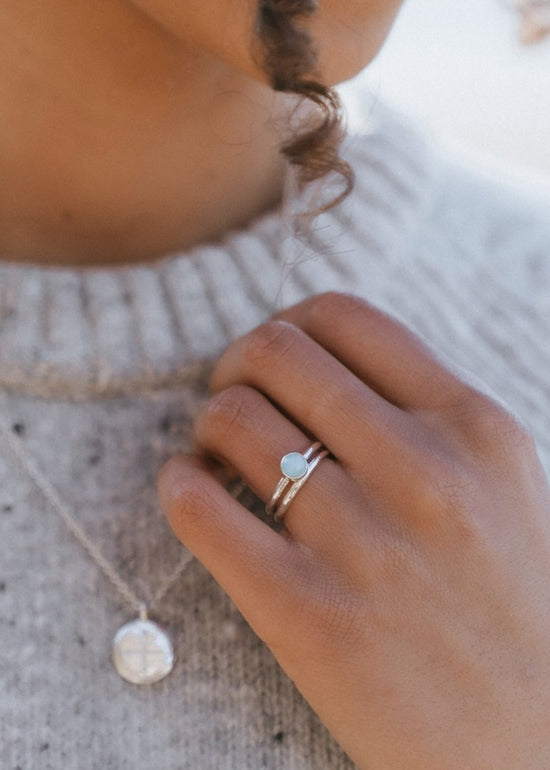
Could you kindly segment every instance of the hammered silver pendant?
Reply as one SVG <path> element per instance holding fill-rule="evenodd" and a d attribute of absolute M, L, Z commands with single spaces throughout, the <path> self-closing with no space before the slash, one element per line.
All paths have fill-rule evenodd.
<path fill-rule="evenodd" d="M 151 684 L 161 680 L 172 671 L 174 664 L 174 655 L 172 643 L 167 633 L 157 624 L 147 618 L 146 614 L 142 613 L 139 618 L 122 626 L 115 635 L 113 643 L 113 663 L 119 675 L 125 680 L 134 684 Z"/>

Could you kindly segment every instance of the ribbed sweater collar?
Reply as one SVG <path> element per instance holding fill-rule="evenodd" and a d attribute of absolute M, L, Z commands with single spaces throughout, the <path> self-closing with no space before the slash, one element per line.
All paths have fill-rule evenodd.
<path fill-rule="evenodd" d="M 167 254 L 149 262 L 97 267 L 56 267 L 0 261 L 0 384 L 2 388 L 36 396 L 77 399 L 132 393 L 185 384 L 196 379 L 232 340 L 258 325 L 273 313 L 312 294 L 334 288 L 350 290 L 376 280 L 377 266 L 399 256 L 432 192 L 432 155 L 418 127 L 383 103 L 365 100 L 364 126 L 348 136 L 341 151 L 356 170 L 357 186 L 346 202 L 315 219 L 310 246 L 294 238 L 280 206 L 254 220 L 244 229 L 231 231 L 219 242 L 202 244 L 185 251 Z M 289 203 L 292 212 L 303 203 L 297 195 Z"/>

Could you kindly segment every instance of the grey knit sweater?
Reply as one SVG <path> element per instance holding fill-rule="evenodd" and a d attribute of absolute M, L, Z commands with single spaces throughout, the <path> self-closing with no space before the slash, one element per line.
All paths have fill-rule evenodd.
<path fill-rule="evenodd" d="M 0 264 L 0 409 L 13 440 L 23 447 L 94 542 L 140 597 L 151 598 L 183 558 L 187 567 L 151 615 L 171 631 L 178 661 L 172 674 L 157 685 L 138 687 L 120 679 L 110 661 L 111 640 L 118 627 L 135 615 L 61 521 L 52 504 L 28 474 L 5 433 L 0 433 L 0 764 L 1 770 L 260 770 L 345 770 L 353 765 L 208 571 L 176 540 L 165 521 L 155 493 L 155 474 L 171 454 L 188 447 L 191 421 L 205 395 L 208 371 L 229 342 L 267 319 L 276 310 L 327 289 L 353 291 L 396 316 L 486 382 L 532 429 L 545 470 L 550 471 L 550 201 L 530 200 L 448 161 L 417 125 L 379 103 L 366 116 L 366 129 L 347 140 L 345 152 L 357 171 L 357 188 L 345 204 L 317 219 L 311 249 L 296 246 L 278 209 L 216 243 L 161 257 L 146 264 L 93 268 L 58 268 L 10 263 L 8 254 Z M 261 516 L 262 504 L 246 489 L 240 499 Z"/>

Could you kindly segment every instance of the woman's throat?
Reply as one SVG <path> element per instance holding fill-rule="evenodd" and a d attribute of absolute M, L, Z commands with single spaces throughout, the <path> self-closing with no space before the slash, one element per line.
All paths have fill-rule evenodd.
<path fill-rule="evenodd" d="M 127 184 L 106 176 L 105 186 L 97 180 L 90 188 L 85 184 L 70 187 L 43 179 L 34 187 L 32 195 L 22 196 L 17 184 L 3 173 L 4 199 L 0 216 L 0 261 L 38 263 L 57 265 L 91 265 L 149 261 L 165 254 L 188 249 L 196 244 L 217 241 L 227 230 L 246 226 L 250 220 L 277 205 L 281 199 L 284 180 L 284 163 L 278 155 L 259 157 L 243 166 L 220 160 L 216 171 L 201 173 L 181 173 L 179 180 L 160 180 L 145 171 Z M 22 182 L 20 169 L 17 181 Z M 15 187 L 17 195 L 11 195 Z"/>
<path fill-rule="evenodd" d="M 278 152 L 293 99 L 251 79 L 199 50 L 184 50 L 182 44 L 161 35 L 156 27 L 113 3 L 108 13 L 89 4 L 76 4 L 62 23 L 40 25 L 41 15 L 52 12 L 45 7 L 33 23 L 17 10 L 9 11 L 0 35 L 0 156 L 0 260 L 63 265 L 87 265 L 145 261 L 207 241 L 214 241 L 230 229 L 242 226 L 281 201 L 286 163 Z M 111 15 L 124 13 L 124 19 L 111 19 Z M 21 50 L 30 52 L 24 61 Z"/>

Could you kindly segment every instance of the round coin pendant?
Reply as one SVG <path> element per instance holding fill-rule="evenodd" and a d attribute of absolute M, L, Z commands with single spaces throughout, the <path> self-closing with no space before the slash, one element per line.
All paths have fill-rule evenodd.
<path fill-rule="evenodd" d="M 113 663 L 119 675 L 125 680 L 134 684 L 152 684 L 162 679 L 172 671 L 174 663 L 174 655 L 171 641 L 166 632 L 151 620 L 141 618 L 123 625 L 116 633 L 113 644 Z"/>

